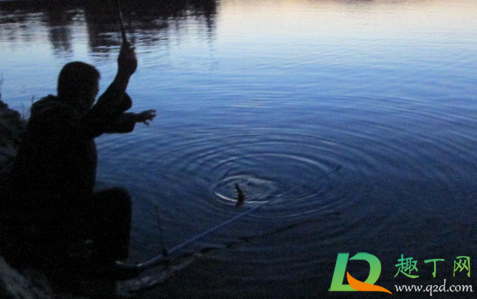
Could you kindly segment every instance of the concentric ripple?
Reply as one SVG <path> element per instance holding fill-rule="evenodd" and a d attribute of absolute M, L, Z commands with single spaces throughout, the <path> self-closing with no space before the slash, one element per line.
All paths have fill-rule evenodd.
<path fill-rule="evenodd" d="M 259 289 L 274 282 L 320 276 L 315 267 L 334 255 L 345 243 L 348 249 L 360 243 L 359 250 L 388 252 L 394 246 L 409 247 L 424 246 L 415 239 L 426 240 L 426 232 L 410 233 L 407 224 L 425 229 L 426 218 L 442 229 L 433 238 L 448 238 L 453 235 L 446 215 L 454 215 L 455 211 L 445 211 L 450 201 L 462 208 L 467 206 L 468 195 L 459 193 L 473 183 L 469 174 L 476 173 L 469 150 L 477 144 L 472 128 L 477 126 L 470 109 L 463 107 L 454 108 L 456 101 L 433 107 L 408 99 L 385 98 L 373 99 L 342 97 L 325 99 L 324 104 L 313 104 L 307 109 L 301 109 L 298 120 L 293 107 L 288 108 L 289 114 L 260 120 L 253 110 L 241 119 L 230 119 L 231 112 L 224 108 L 224 115 L 206 114 L 197 119 L 194 128 L 188 125 L 188 114 L 179 119 L 163 117 L 152 126 L 124 139 L 106 138 L 100 142 L 100 151 L 103 156 L 101 177 L 108 182 L 122 182 L 134 193 L 136 212 L 133 251 L 137 258 L 147 259 L 156 253 L 159 246 L 157 221 L 154 206 L 159 208 L 166 247 L 171 247 L 248 210 L 273 199 L 269 204 L 195 243 L 188 250 L 195 250 L 217 244 L 240 244 L 229 250 L 214 251 L 213 263 L 190 269 L 192 282 L 199 276 L 215 280 L 218 265 L 230 270 L 220 276 L 222 280 L 250 284 Z M 237 194 L 236 183 L 246 195 L 243 207 L 236 208 Z M 256 276 L 246 278 L 239 274 L 256 268 Z M 460 116 L 458 121 L 448 112 L 459 108 Z M 446 127 L 446 131 L 433 130 L 438 123 Z M 388 240 L 390 234 L 398 236 L 394 241 Z M 222 292 L 229 293 L 228 287 L 222 287 Z M 211 118 L 221 126 L 211 125 Z M 328 175 L 338 165 L 341 169 Z M 330 249 L 322 251 L 325 244 Z M 179 131 L 173 128 L 188 128 Z"/>

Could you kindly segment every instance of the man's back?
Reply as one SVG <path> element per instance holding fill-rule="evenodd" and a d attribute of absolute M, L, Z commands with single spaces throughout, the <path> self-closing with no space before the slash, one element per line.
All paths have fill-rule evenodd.
<path fill-rule="evenodd" d="M 18 197 L 15 205 L 19 207 L 19 211 L 31 216 L 45 215 L 45 221 L 54 221 L 55 215 L 64 217 L 68 210 L 84 211 L 88 210 L 88 200 L 91 196 L 94 188 L 96 163 L 96 151 L 93 139 L 85 134 L 80 117 L 76 111 L 53 96 L 49 96 L 39 101 L 32 106 L 31 117 L 28 124 L 23 143 L 20 149 L 12 170 L 12 182 L 13 194 Z"/>
<path fill-rule="evenodd" d="M 91 233 L 89 224 L 92 207 L 92 198 L 96 172 L 96 150 L 93 138 L 85 133 L 80 117 L 76 111 L 53 96 L 49 96 L 39 101 L 32 106 L 31 116 L 20 148 L 12 169 L 11 178 L 11 198 L 8 214 L 11 218 L 12 225 L 24 239 L 32 238 L 43 251 L 42 255 L 51 254 L 66 253 L 66 245 L 85 241 Z"/>

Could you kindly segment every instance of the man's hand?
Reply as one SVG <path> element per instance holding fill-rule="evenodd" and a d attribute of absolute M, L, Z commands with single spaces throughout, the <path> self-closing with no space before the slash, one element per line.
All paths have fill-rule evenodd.
<path fill-rule="evenodd" d="M 156 110 L 147 110 L 140 113 L 135 114 L 135 122 L 141 122 L 147 124 L 145 125 L 149 125 L 148 121 L 152 121 L 156 116 Z"/>
<path fill-rule="evenodd" d="M 127 43 L 123 43 L 119 54 L 118 61 L 118 74 L 120 74 L 129 77 L 136 71 L 137 67 L 137 61 L 135 53 L 134 48 L 131 47 L 129 43 L 125 42 Z"/>

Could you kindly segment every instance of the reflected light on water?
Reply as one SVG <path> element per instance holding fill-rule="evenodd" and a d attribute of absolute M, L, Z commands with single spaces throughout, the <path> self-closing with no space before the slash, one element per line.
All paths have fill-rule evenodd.
<path fill-rule="evenodd" d="M 231 31 L 245 38 L 256 35 L 290 37 L 323 37 L 341 35 L 358 38 L 368 38 L 385 36 L 392 37 L 393 32 L 409 31 L 411 39 L 413 34 L 438 31 L 451 32 L 457 28 L 461 30 L 466 28 L 472 32 L 477 25 L 474 3 L 470 1 L 424 1 L 420 0 L 410 1 L 391 1 L 387 0 L 369 1 L 335 1 L 331 0 L 323 1 L 287 0 L 267 1 L 238 1 L 226 0 L 221 2 L 219 14 L 218 30 L 225 32 L 229 35 Z"/>
<path fill-rule="evenodd" d="M 305 186 L 194 246 L 190 250 L 213 244 L 223 244 L 244 236 L 264 234 L 288 226 L 294 229 L 254 241 L 242 247 L 224 250 L 203 257 L 167 286 L 171 298 L 206 297 L 209 289 L 222 298 L 251 298 L 261 293 L 265 297 L 327 296 L 337 252 L 370 252 L 381 259 L 384 269 L 379 285 L 392 286 L 394 261 L 406 252 L 420 259 L 437 257 L 449 259 L 477 251 L 475 236 L 477 153 L 476 87 L 477 7 L 474 0 L 376 0 L 372 1 L 290 0 L 224 0 L 124 1 L 127 36 L 137 49 L 140 66 L 127 89 L 134 101 L 133 112 L 156 108 L 158 116 L 149 127 L 138 125 L 134 134 L 102 136 L 99 140 L 99 180 L 106 185 L 124 185 L 134 196 L 133 259 L 141 261 L 156 254 L 159 247 L 154 206 L 160 207 L 166 246 L 171 247 L 243 211 L 235 209 L 236 183 L 247 193 L 244 210 L 303 184 L 341 164 L 343 168 L 315 184 Z M 120 38 L 115 10 L 92 1 L 59 4 L 52 2 L 0 2 L 0 73 L 4 73 L 3 98 L 15 107 L 28 107 L 32 94 L 37 98 L 55 92 L 56 77 L 62 65 L 74 59 L 92 63 L 101 71 L 103 91 L 115 74 Z"/>

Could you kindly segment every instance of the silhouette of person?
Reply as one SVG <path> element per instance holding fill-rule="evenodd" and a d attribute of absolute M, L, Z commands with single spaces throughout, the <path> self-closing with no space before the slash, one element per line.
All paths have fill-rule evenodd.
<path fill-rule="evenodd" d="M 132 107 L 132 102 L 126 91 L 129 80 L 137 68 L 137 61 L 134 50 L 126 42 L 121 48 L 118 60 L 118 72 L 113 82 L 94 104 L 99 88 L 100 74 L 94 66 L 81 62 L 72 62 L 65 65 L 59 74 L 57 92 L 57 96 L 50 95 L 33 104 L 25 135 L 12 169 L 10 182 L 11 201 L 5 206 L 11 226 L 16 228 L 16 234 L 18 241 L 23 243 L 42 265 L 53 267 L 71 260 L 86 248 L 91 252 L 88 258 L 104 268 L 115 268 L 116 261 L 126 259 L 128 254 L 131 214 L 131 199 L 126 189 L 114 188 L 98 192 L 93 191 L 96 178 L 97 154 L 94 139 L 104 133 L 125 133 L 133 131 L 136 123 L 151 121 L 155 116 L 155 110 L 149 110 L 138 113 L 126 113 Z"/>

